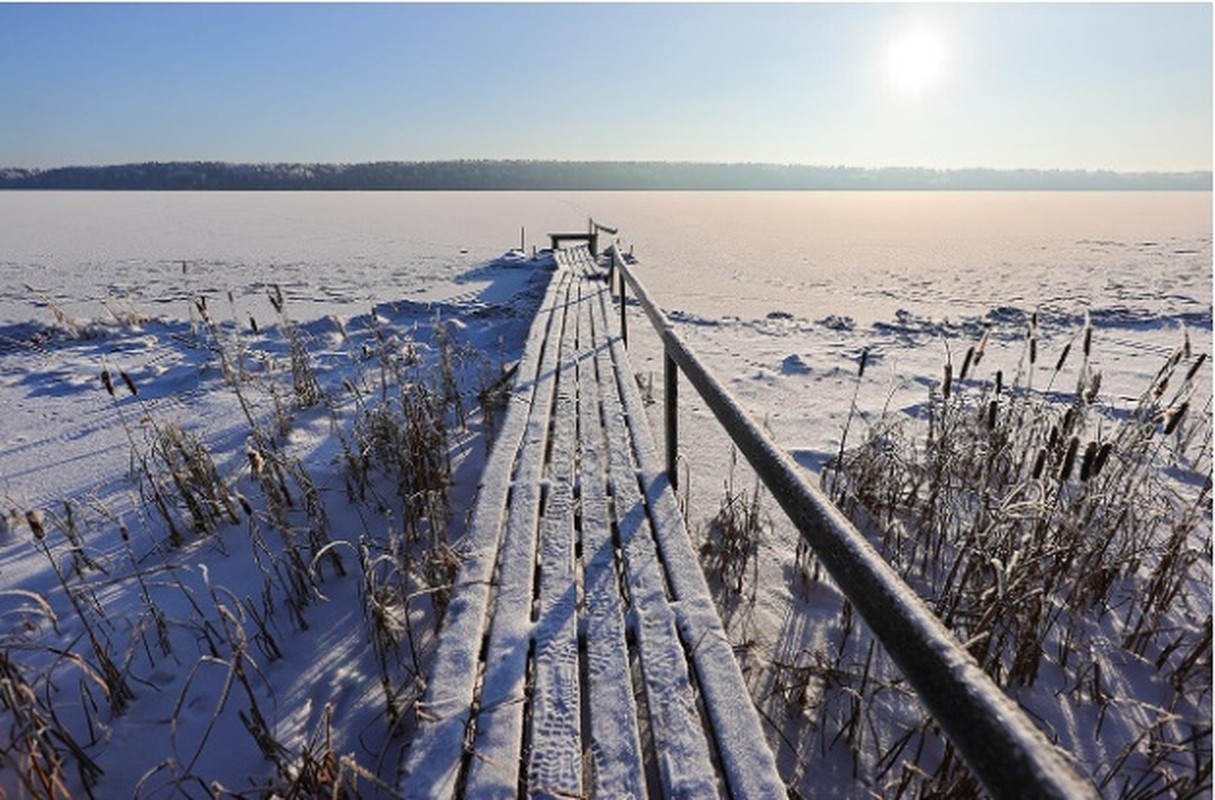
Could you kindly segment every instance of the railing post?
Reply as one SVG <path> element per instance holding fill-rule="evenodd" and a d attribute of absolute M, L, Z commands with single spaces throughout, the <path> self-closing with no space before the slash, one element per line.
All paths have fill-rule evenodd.
<path fill-rule="evenodd" d="M 665 416 L 666 461 L 668 479 L 673 491 L 678 489 L 677 457 L 678 453 L 678 378 L 679 370 L 668 345 L 664 343 L 664 394 Z"/>
<path fill-rule="evenodd" d="M 621 276 L 620 307 L 620 320 L 621 336 L 623 344 L 627 347 L 628 343 L 627 318 L 627 296 L 623 272 Z"/>

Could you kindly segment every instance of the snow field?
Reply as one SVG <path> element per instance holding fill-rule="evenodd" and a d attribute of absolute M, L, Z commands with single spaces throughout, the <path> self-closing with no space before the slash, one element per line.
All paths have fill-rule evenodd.
<path fill-rule="evenodd" d="M 431 587 L 414 576 L 431 562 L 399 556 L 404 513 L 394 478 L 374 477 L 375 490 L 353 504 L 344 499 L 350 464 L 328 408 L 294 409 L 288 343 L 274 331 L 264 275 L 275 274 L 303 331 L 323 389 L 335 398 L 345 376 L 370 400 L 380 397 L 378 346 L 363 312 L 372 297 L 448 298 L 449 305 L 381 305 L 382 331 L 433 364 L 432 313 L 439 308 L 458 343 L 478 350 L 495 366 L 518 357 L 538 294 L 525 292 L 527 275 L 497 262 L 469 271 L 514 238 L 531 197 L 470 198 L 469 212 L 429 214 L 427 198 L 286 197 L 267 210 L 264 196 L 182 198 L 189 213 L 175 214 L 168 198 L 128 196 L 120 209 L 80 194 L 66 198 L 90 219 L 63 237 L 62 198 L 47 195 L 6 232 L 0 337 L 0 632 L 5 672 L 33 717 L 0 710 L 0 732 L 61 729 L 103 770 L 95 796 L 186 792 L 204 797 L 209 779 L 236 790 L 326 774 L 372 795 L 393 790 L 383 663 L 370 643 L 367 597 L 382 595 L 380 628 L 404 644 L 387 684 L 405 726 L 418 691 L 410 678 L 428 657 Z M 1069 340 L 1074 351 L 1050 393 L 1059 402 L 1077 381 L 1079 338 L 1086 312 L 1094 325 L 1092 365 L 1104 374 L 1095 431 L 1108 431 L 1129 412 L 1189 330 L 1194 358 L 1211 350 L 1210 195 L 956 195 L 618 194 L 541 197 L 536 202 L 591 209 L 636 241 L 646 284 L 716 372 L 812 476 L 838 456 L 844 429 L 850 448 L 895 418 L 911 442 L 939 396 L 949 344 L 956 376 L 966 349 L 992 330 L 985 370 L 960 383 L 954 398 L 979 397 L 998 367 L 1013 375 L 1032 312 L 1040 312 L 1040 360 L 1051 367 Z M 761 490 L 750 582 L 733 594 L 712 570 L 707 577 L 784 778 L 800 796 L 850 797 L 973 790 L 909 691 Z M 1132 604 L 1106 614 L 1067 647 L 1052 641 L 1034 686 L 1013 694 L 1102 783 L 1105 796 L 1189 792 L 1156 775 L 1197 776 L 1197 794 L 1210 793 L 1210 695 L 1188 690 L 1173 708 L 1155 661 L 1182 635 L 1164 662 L 1174 671 L 1196 653 L 1188 675 L 1209 674 L 1210 646 L 1201 639 L 1210 609 L 1210 561 L 1201 524 L 1182 550 L 1191 561 L 1183 597 L 1144 655 L 1123 653 L 1121 623 Z M 286 410 L 293 427 L 281 448 L 297 457 L 325 503 L 330 537 L 348 572 L 342 579 L 324 557 L 306 584 L 305 631 L 284 600 L 294 590 L 268 500 L 249 463 L 250 426 L 190 308 L 199 293 L 249 351 L 249 392 L 262 425 Z M 255 513 L 176 550 L 130 474 L 131 452 L 154 441 L 146 416 L 200 433 L 221 475 Z M 722 506 L 747 505 L 756 485 L 705 408 L 686 390 L 681 401 L 681 493 L 696 546 L 705 547 Z M 42 510 L 47 543 L 135 697 L 123 715 L 112 715 L 93 647 L 25 519 L 28 510 Z M 485 456 L 484 429 L 473 419 L 468 436 L 453 432 L 450 506 L 469 510 Z M 661 402 L 660 355 L 634 314 L 629 350 L 644 392 Z M 287 755 L 287 779 L 262 755 L 239 714 L 256 702 Z M 1196 397 L 1177 430 L 1209 454 L 1209 407 Z M 286 475 L 302 505 L 289 511 L 305 571 L 311 564 L 305 491 Z M 1164 461 L 1163 486 L 1201 491 L 1192 460 Z M 22 286 L 36 285 L 89 335 L 76 339 Z M 58 775 L 74 795 L 83 794 L 84 778 L 69 757 Z M 424 245 L 426 270 L 407 269 L 397 251 Z M 498 216 L 511 224 L 472 242 L 459 237 Z M 458 541 L 467 517 L 457 510 L 449 521 L 449 541 Z M 5 749 L 0 784 L 12 794 L 15 776 Z M 570 228 L 567 207 L 557 224 L 528 222 L 528 231 Z M 465 355 L 467 386 L 479 385 L 478 358 Z M 108 367 L 119 397 L 109 398 L 98 376 Z M 67 538 L 67 499 L 83 546 Z M 223 622 L 236 617 L 247 634 L 228 636 Z M 1187 728 L 1194 736 L 1164 739 L 1154 732 Z M 25 250 L 19 231 L 46 230 Z M 96 297 L 130 297 L 109 303 L 117 314 L 97 308 Z M 345 336 L 324 314 L 348 315 Z M 235 310 L 229 312 L 223 284 L 235 287 Z M 855 375 L 861 352 L 870 354 L 864 378 Z M 595 495 L 583 488 L 584 526 Z M 262 610 L 268 576 L 274 616 Z M 56 715 L 39 705 L 50 691 Z M 1209 387 L 1209 364 L 1195 379 Z"/>
<path fill-rule="evenodd" d="M 6 451 L 0 560 L 0 658 L 6 678 L 1 724 L 0 788 L 16 796 L 193 796 L 219 786 L 233 793 L 353 791 L 364 795 L 393 794 L 400 748 L 408 731 L 454 568 L 449 543 L 459 542 L 464 520 L 446 509 L 467 507 L 484 459 L 489 419 L 480 413 L 458 418 L 517 352 L 547 274 L 546 266 L 515 253 L 484 267 L 485 289 L 459 304 L 381 304 L 369 315 L 294 323 L 289 299 L 273 322 L 215 321 L 223 302 L 195 303 L 191 322 L 168 319 L 8 328 L 1 367 L 12 410 L 68 424 L 23 428 L 30 447 Z M 412 436 L 433 456 L 440 481 L 419 496 L 400 466 L 384 460 L 384 451 L 408 449 Z M 462 396 L 443 397 L 446 375 Z"/>
<path fill-rule="evenodd" d="M 1175 602 L 1156 631 L 1151 655 L 1119 653 L 1133 628 L 1110 627 L 1113 617 L 1137 617 L 1144 595 L 1124 594 L 1097 608 L 1055 598 L 1043 619 L 1068 619 L 1071 633 L 1062 642 L 1046 636 L 1024 651 L 1041 657 L 1042 673 L 1025 681 L 1004 665 L 992 668 L 1003 686 L 1074 757 L 1107 797 L 1142 791 L 1166 795 L 1210 790 L 1210 712 L 1210 658 L 1210 372 L 1210 305 L 1201 296 L 1177 295 L 1166 301 L 1180 312 L 1173 318 L 1122 305 L 1042 312 L 997 305 L 985 315 L 956 317 L 944 306 L 926 317 L 905 311 L 870 326 L 832 315 L 812 320 L 778 307 L 756 318 L 673 311 L 672 318 L 709 364 L 801 464 L 817 476 L 838 460 L 842 446 L 853 463 L 879 477 L 874 460 L 885 453 L 909 472 L 931 452 L 926 433 L 941 430 L 944 366 L 952 360 L 952 405 L 985 412 L 998 368 L 1005 374 L 1004 392 L 1048 422 L 1030 451 L 1030 463 L 1075 400 L 1077 384 L 1101 372 L 1096 403 L 1090 405 L 1065 497 L 1078 495 L 1085 445 L 1119 438 L 1119 428 L 1145 430 L 1153 443 L 1143 457 L 1115 446 L 1181 524 L 1171 539 L 1166 528 L 1131 527 L 1157 558 L 1174 549 Z M 741 592 L 721 573 L 708 574 L 784 775 L 803 796 L 855 796 L 867 790 L 890 796 L 929 789 L 965 796 L 979 789 L 941 741 L 899 675 L 801 545 L 800 538 L 744 464 L 732 468 L 731 444 L 694 392 L 680 392 L 681 478 L 691 526 L 709 566 L 731 509 L 745 506 L 754 521 L 753 561 L 730 572 L 749 577 Z M 929 601 L 947 610 L 917 577 L 924 564 L 942 563 L 942 578 L 960 550 L 941 551 L 920 543 L 923 518 L 907 519 L 915 501 L 937 496 L 923 466 L 923 475 L 874 481 L 896 499 L 887 511 L 851 501 L 859 525 Z M 661 431 L 660 347 L 636 313 L 629 334 L 639 381 L 653 397 L 651 420 Z M 1128 586 L 1153 586 L 1157 560 L 1127 562 Z M 966 353 L 986 334 L 989 342 L 983 368 L 957 380 Z M 1027 386 L 1030 317 L 1038 317 L 1036 378 Z M 979 630 L 955 617 L 951 626 L 979 654 Z M 663 284 L 665 271 L 640 261 L 641 280 Z M 1168 688 L 1177 665 L 1195 681 L 1183 690 Z M 1161 436 L 1183 407 L 1202 411 Z M 1001 593 L 1008 616 L 1032 606 Z M 1081 359 L 1086 319 L 1091 320 L 1092 353 Z M 891 554 L 896 535 L 914 558 L 897 559 Z M 980 473 L 959 471 L 951 480 L 974 486 Z M 1052 456 L 1051 476 L 1059 477 L 1067 447 Z M 661 305 L 680 302 L 675 295 L 653 292 Z M 1018 588 L 1050 592 L 1039 578 Z M 883 526 L 891 513 L 899 520 L 895 535 Z M 869 370 L 856 376 L 864 352 Z M 764 501 L 751 512 L 756 492 Z"/>

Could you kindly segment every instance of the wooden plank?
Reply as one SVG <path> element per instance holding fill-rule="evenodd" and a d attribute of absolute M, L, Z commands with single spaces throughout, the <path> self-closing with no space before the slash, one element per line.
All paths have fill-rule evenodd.
<path fill-rule="evenodd" d="M 665 471 L 661 467 L 643 405 L 623 345 L 617 338 L 611 345 L 612 361 L 622 393 L 622 401 L 632 429 L 631 440 L 653 520 L 655 540 L 669 575 L 680 635 L 687 646 L 716 740 L 717 750 L 731 795 L 736 798 L 766 798 L 784 795 L 785 788 L 727 636 L 721 622 Z"/>
<path fill-rule="evenodd" d="M 676 622 L 676 617 L 666 597 L 666 579 L 652 537 L 644 499 L 639 489 L 630 433 L 621 403 L 619 385 L 610 353 L 602 292 L 594 316 L 600 346 L 596 348 L 608 442 L 608 461 L 619 532 L 631 597 L 629 620 L 637 638 L 649 723 L 665 795 L 677 797 L 718 797 L 710 742 L 706 739 Z"/>
<path fill-rule="evenodd" d="M 478 798 L 515 797 L 518 790 L 522 752 L 527 675 L 532 654 L 532 606 L 541 488 L 560 347 L 565 333 L 571 281 L 560 298 L 540 366 L 526 431 L 516 464 L 509 510 L 499 557 L 498 592 L 490 627 L 490 634 L 477 716 L 473 752 L 468 771 L 465 795 Z"/>
<path fill-rule="evenodd" d="M 593 329 L 594 319 L 592 312 L 604 285 L 588 284 L 591 291 L 580 308 L 579 389 L 579 461 L 584 572 L 586 663 L 589 727 L 585 746 L 592 760 L 592 796 L 603 798 L 642 798 L 646 796 L 644 765 L 637 719 L 638 710 L 633 695 L 622 598 L 617 575 L 615 545 L 612 539 L 607 494 L 607 462 L 599 386 L 595 360 L 595 348 L 606 346 L 601 334 Z"/>
<path fill-rule="evenodd" d="M 486 465 L 466 536 L 458 544 L 462 563 L 445 617 L 431 671 L 431 679 L 420 704 L 418 729 L 409 748 L 402 774 L 402 793 L 409 798 L 449 798 L 455 793 L 477 686 L 481 671 L 480 655 L 491 598 L 492 576 L 500 547 L 513 464 L 521 446 L 540 372 L 540 356 L 556 311 L 569 286 L 569 271 L 559 271 L 552 277 L 526 342 L 510 404 Z"/>
<path fill-rule="evenodd" d="M 578 428 L 578 403 L 577 356 L 583 281 L 575 277 L 557 369 L 548 476 L 548 495 L 539 543 L 539 598 L 534 643 L 535 655 L 527 790 L 532 797 L 565 798 L 582 796 L 581 706 L 578 639 L 574 473 Z"/>

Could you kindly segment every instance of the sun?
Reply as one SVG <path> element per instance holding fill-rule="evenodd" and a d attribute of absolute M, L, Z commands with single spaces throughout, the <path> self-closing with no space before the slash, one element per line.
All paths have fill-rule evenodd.
<path fill-rule="evenodd" d="M 908 93 L 919 94 L 936 82 L 944 71 L 946 59 L 946 51 L 940 38 L 931 31 L 920 29 L 907 32 L 894 42 L 888 54 L 888 68 L 890 77 L 895 85 Z"/>

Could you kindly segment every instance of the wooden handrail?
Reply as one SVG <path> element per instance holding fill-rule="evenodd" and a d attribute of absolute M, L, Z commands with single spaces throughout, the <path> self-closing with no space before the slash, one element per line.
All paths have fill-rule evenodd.
<path fill-rule="evenodd" d="M 608 251 L 610 258 L 609 287 L 614 286 L 613 274 L 619 273 L 623 327 L 627 283 L 661 340 L 669 371 L 666 375 L 667 463 L 669 479 L 674 487 L 677 443 L 673 421 L 676 415 L 675 368 L 682 371 L 830 573 L 834 581 L 864 619 L 988 793 L 996 798 L 1098 798 L 1095 788 L 1008 697 L 836 506 L 817 488 L 810 484 L 792 457 L 773 442 L 730 392 L 712 375 L 649 296 L 614 245 Z"/>

